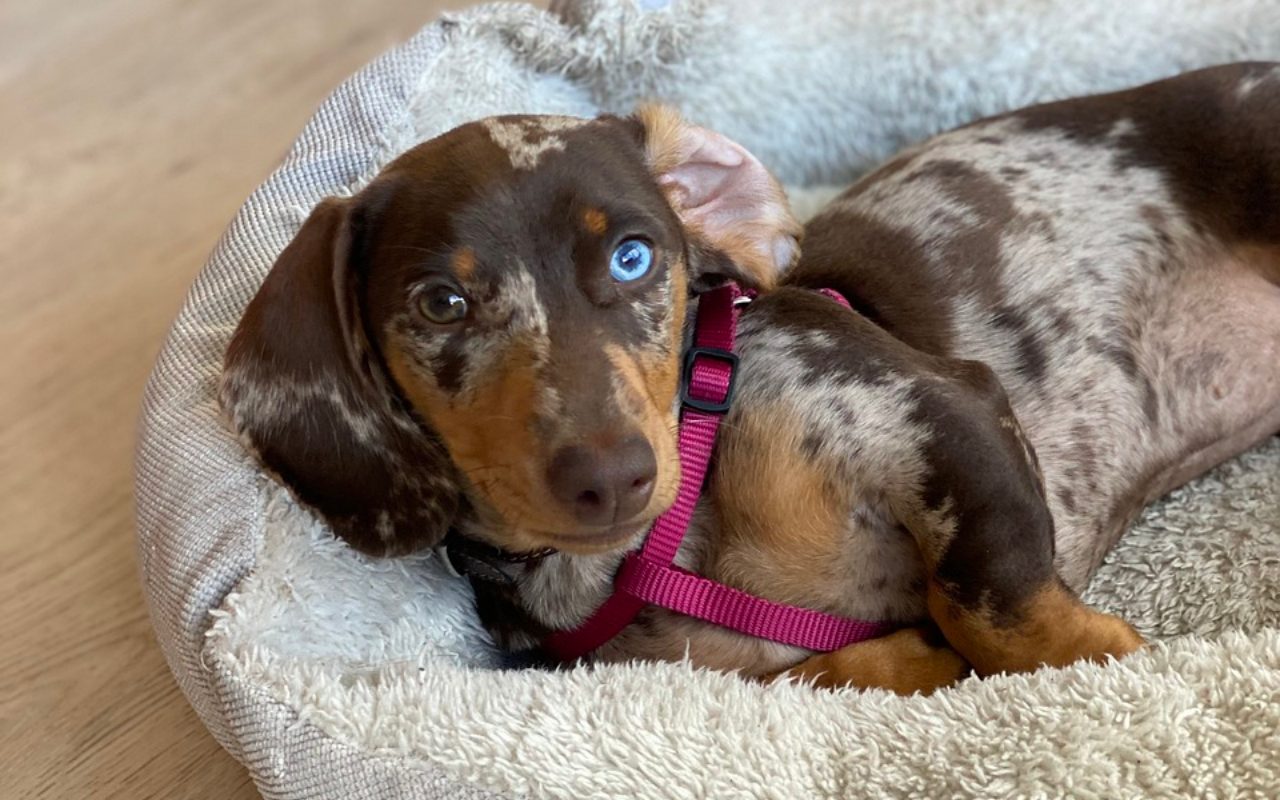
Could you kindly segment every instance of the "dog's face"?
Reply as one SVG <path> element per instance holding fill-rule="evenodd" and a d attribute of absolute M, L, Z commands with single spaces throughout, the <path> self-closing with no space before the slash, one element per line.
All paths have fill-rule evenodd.
<path fill-rule="evenodd" d="M 499 117 L 462 126 L 403 155 L 353 199 L 322 202 L 279 261 L 249 308 L 228 352 L 223 399 L 234 423 L 272 468 L 356 547 L 374 553 L 407 552 L 436 542 L 463 510 L 509 550 L 553 547 L 583 554 L 615 548 L 627 542 L 673 502 L 679 481 L 675 408 L 686 305 L 690 292 L 729 279 L 764 288 L 795 258 L 799 229 L 777 184 L 742 147 L 658 108 L 626 118 Z"/>

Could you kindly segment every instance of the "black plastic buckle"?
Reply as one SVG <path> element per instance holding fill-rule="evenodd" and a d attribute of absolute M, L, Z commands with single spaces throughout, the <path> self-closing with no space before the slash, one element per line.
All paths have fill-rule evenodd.
<path fill-rule="evenodd" d="M 738 356 L 733 352 L 713 347 L 692 347 L 684 354 L 683 377 L 681 395 L 681 404 L 703 412 L 723 415 L 729 411 L 736 389 L 736 382 L 739 360 Z M 730 369 L 728 385 L 722 400 L 718 402 L 691 397 L 692 380 L 695 363 L 699 356 L 727 363 Z"/>

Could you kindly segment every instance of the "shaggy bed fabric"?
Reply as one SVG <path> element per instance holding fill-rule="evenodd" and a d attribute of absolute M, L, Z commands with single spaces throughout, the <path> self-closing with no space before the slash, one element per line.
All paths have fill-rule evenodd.
<path fill-rule="evenodd" d="M 469 588 L 427 556 L 377 562 L 353 553 L 267 477 L 221 422 L 214 396 L 223 351 L 244 307 L 312 206 L 325 195 L 355 192 L 395 155 L 466 120 L 504 112 L 592 114 L 628 110 L 640 99 L 661 99 L 744 143 L 812 205 L 817 185 L 846 182 L 905 144 L 977 117 L 1037 101 L 1117 88 L 1209 64 L 1242 59 L 1280 59 L 1280 4 L 1275 0 L 897 0 L 792 0 L 560 0 L 548 11 L 500 4 L 444 18 L 347 81 L 320 109 L 278 171 L 252 196 L 219 243 L 173 327 L 146 394 L 138 456 L 139 554 L 157 635 L 181 687 L 219 742 L 246 765 L 267 798 L 642 797 L 1280 797 L 1280 438 L 1275 438 L 1154 505 L 1118 547 L 1088 590 L 1088 601 L 1131 619 L 1156 645 L 1122 662 L 971 681 L 927 698 L 756 684 L 678 664 L 642 664 L 555 672 L 505 671 L 473 614 Z"/>

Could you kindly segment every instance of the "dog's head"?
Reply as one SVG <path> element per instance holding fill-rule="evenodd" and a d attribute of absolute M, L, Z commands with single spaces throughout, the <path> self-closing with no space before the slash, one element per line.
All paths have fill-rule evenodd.
<path fill-rule="evenodd" d="M 222 399 L 233 423 L 271 468 L 356 548 L 376 554 L 404 553 L 437 543 L 462 510 L 474 515 L 512 551 L 551 547 L 582 553 L 609 550 L 629 540 L 673 502 L 679 481 L 674 408 L 687 299 L 690 293 L 729 279 L 764 289 L 795 259 L 799 230 L 778 184 L 743 147 L 658 107 L 625 118 L 499 117 L 465 125 L 405 153 L 354 198 L 322 201 L 278 261 L 247 310 L 228 350 Z"/>

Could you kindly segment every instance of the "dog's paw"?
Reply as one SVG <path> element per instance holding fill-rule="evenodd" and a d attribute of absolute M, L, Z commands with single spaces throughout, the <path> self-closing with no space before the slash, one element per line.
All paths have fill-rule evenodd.
<path fill-rule="evenodd" d="M 987 608 L 967 609 L 952 603 L 944 592 L 932 587 L 928 600 L 931 614 L 953 646 L 969 660 L 980 675 L 1034 671 L 1042 666 L 1061 667 L 1083 660 L 1100 662 L 1125 656 L 1141 648 L 1146 642 L 1127 622 L 1115 616 L 1090 609 L 1062 584 L 1054 581 L 1016 607 L 998 615 Z"/>
<path fill-rule="evenodd" d="M 767 676 L 766 680 L 798 680 L 822 688 L 852 687 L 862 689 L 885 689 L 901 695 L 930 694 L 938 689 L 952 685 L 970 674 L 970 664 L 935 631 L 914 627 L 901 630 L 885 636 L 851 645 L 832 652 L 816 655 L 787 670 Z"/>
<path fill-rule="evenodd" d="M 1146 646 L 1146 640 L 1127 622 L 1115 616 L 1086 608 L 1077 626 L 1076 639 L 1062 649 L 1062 665 L 1082 660 L 1104 662 L 1111 658 L 1122 658 Z"/>

